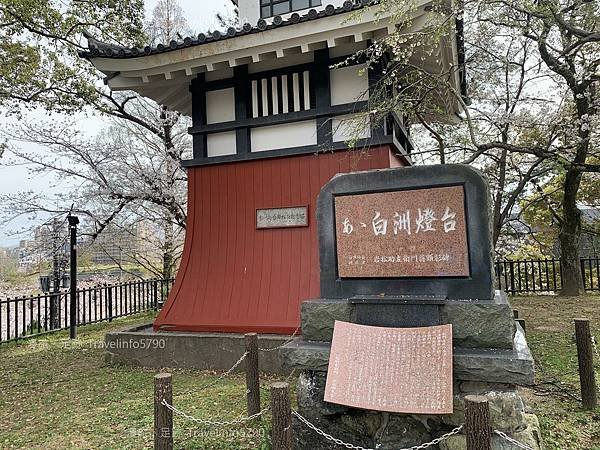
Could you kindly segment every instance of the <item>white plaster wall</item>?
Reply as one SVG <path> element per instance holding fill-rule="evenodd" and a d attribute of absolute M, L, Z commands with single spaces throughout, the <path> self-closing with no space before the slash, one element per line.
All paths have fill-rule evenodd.
<path fill-rule="evenodd" d="M 364 115 L 357 116 L 355 115 L 346 115 L 332 118 L 332 122 L 333 142 L 345 142 L 354 138 L 371 138 L 371 133 L 370 120 Z"/>
<path fill-rule="evenodd" d="M 210 157 L 227 155 L 236 154 L 236 131 L 230 131 L 228 132 L 209 134 L 207 136 L 207 155 Z"/>
<path fill-rule="evenodd" d="M 300 122 L 255 128 L 251 130 L 252 152 L 256 152 L 289 148 L 313 145 L 317 144 L 316 120 L 309 120 Z"/>
<path fill-rule="evenodd" d="M 361 75 L 361 70 L 366 68 L 364 64 L 345 67 L 330 69 L 331 89 L 331 105 L 337 105 L 351 103 L 368 100 L 369 97 L 368 74 L 365 70 Z"/>
<path fill-rule="evenodd" d="M 249 23 L 255 25 L 260 17 L 260 0 L 239 0 L 238 6 L 240 21 L 242 23 Z"/>
<path fill-rule="evenodd" d="M 235 108 L 234 89 L 232 88 L 218 90 L 206 92 L 206 108 L 207 124 L 211 124 L 224 122 L 235 121 Z"/>

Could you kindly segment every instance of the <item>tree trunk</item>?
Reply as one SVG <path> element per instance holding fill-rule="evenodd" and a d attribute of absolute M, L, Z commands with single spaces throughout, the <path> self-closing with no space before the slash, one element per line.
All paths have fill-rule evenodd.
<path fill-rule="evenodd" d="M 559 235 L 559 239 L 561 251 L 562 277 L 562 288 L 559 295 L 566 296 L 576 296 L 582 294 L 583 290 L 583 281 L 580 266 L 580 253 L 579 251 L 581 231 L 581 214 L 577 206 L 577 194 L 581 180 L 581 172 L 572 169 L 567 172 L 564 183 L 563 208 L 563 220 Z"/>
<path fill-rule="evenodd" d="M 173 123 L 169 118 L 167 108 L 163 106 L 161 112 L 161 120 L 163 121 L 164 141 L 166 157 L 166 178 L 168 182 L 169 189 L 168 189 L 173 199 L 175 196 L 173 190 L 175 183 L 174 177 L 177 173 L 178 156 L 175 152 L 175 146 L 173 142 L 172 133 Z M 173 229 L 174 215 L 172 210 L 167 209 L 164 220 L 164 236 L 163 259 L 163 279 L 171 279 L 173 276 L 173 272 L 175 260 L 175 239 Z"/>
<path fill-rule="evenodd" d="M 504 196 L 504 192 L 506 183 L 506 171 L 508 151 L 503 148 L 498 167 L 498 176 L 499 176 L 496 194 L 494 198 L 493 223 L 493 245 L 495 248 L 501 232 L 503 227 L 502 212 L 502 208 Z M 503 134 L 503 140 L 508 140 L 505 132 Z"/>
<path fill-rule="evenodd" d="M 164 223 L 164 231 L 165 237 L 163 249 L 163 265 L 162 269 L 163 275 L 163 279 L 170 279 L 173 277 L 173 273 L 175 254 L 174 256 L 175 248 L 174 235 L 172 227 L 172 222 L 167 218 Z"/>

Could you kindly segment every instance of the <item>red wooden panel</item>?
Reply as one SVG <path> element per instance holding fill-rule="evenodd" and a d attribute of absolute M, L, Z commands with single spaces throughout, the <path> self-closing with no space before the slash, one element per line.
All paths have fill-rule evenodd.
<path fill-rule="evenodd" d="M 259 160 L 190 168 L 188 172 L 188 222 L 185 245 L 181 264 L 173 290 L 154 324 L 155 329 L 193 331 L 292 333 L 299 324 L 300 302 L 319 296 L 319 270 L 316 213 L 316 200 L 321 187 L 337 173 L 390 167 L 390 150 L 387 146 L 371 149 L 368 155 L 358 152 L 338 152 Z M 256 230 L 256 208 L 272 208 L 309 205 L 309 227 Z"/>

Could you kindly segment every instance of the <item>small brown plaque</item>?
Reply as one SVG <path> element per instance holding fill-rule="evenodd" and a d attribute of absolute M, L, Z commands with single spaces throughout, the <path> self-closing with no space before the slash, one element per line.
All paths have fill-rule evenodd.
<path fill-rule="evenodd" d="M 259 229 L 280 228 L 301 227 L 308 227 L 308 206 L 295 206 L 293 207 L 287 207 L 264 209 L 256 209 L 256 228 Z"/>
<path fill-rule="evenodd" d="M 393 328 L 368 326 L 336 321 L 329 363 L 324 401 L 363 409 L 401 413 L 422 414 L 451 414 L 453 410 L 452 347 L 452 325 L 416 328 Z"/>
<path fill-rule="evenodd" d="M 470 272 L 466 229 L 464 191 L 462 185 L 367 194 L 341 196 L 335 197 L 335 211 L 338 273 L 341 278 L 444 277 L 469 276 Z"/>

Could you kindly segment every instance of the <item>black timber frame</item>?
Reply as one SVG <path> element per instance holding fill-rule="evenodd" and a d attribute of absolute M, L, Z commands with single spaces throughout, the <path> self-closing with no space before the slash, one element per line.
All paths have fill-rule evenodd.
<path fill-rule="evenodd" d="M 235 109 L 235 123 L 244 123 L 250 116 L 250 98 L 248 78 L 248 65 L 240 66 L 234 68 L 234 87 Z M 235 128 L 236 134 L 236 150 L 238 154 L 250 153 L 251 147 L 250 126 L 241 126 Z"/>
<path fill-rule="evenodd" d="M 182 166 L 188 167 L 217 164 L 221 163 L 314 153 L 320 150 L 335 151 L 348 149 L 347 144 L 340 142 L 334 143 L 331 118 L 360 112 L 368 108 L 368 101 L 331 106 L 330 66 L 345 61 L 347 57 L 330 58 L 329 48 L 314 51 L 314 62 L 249 74 L 247 65 L 234 67 L 234 78 L 206 81 L 206 74 L 200 74 L 191 82 L 193 124 L 188 130 L 193 137 L 193 159 L 182 161 Z M 311 109 L 258 117 L 252 117 L 252 102 L 251 81 L 296 73 L 310 71 L 310 93 Z M 315 118 L 317 126 L 317 145 L 304 146 L 257 152 L 251 152 L 251 128 L 292 123 Z M 384 145 L 388 144 L 393 146 L 400 157 L 406 160 L 412 148 L 412 144 L 405 129 L 399 124 L 392 126 L 382 124 L 372 128 L 370 138 L 360 140 L 356 143 L 357 147 Z M 235 101 L 235 121 L 207 124 L 206 109 L 206 92 L 228 88 L 233 88 Z M 235 131 L 236 137 L 236 154 L 208 157 L 207 134 Z M 369 69 L 369 91 L 381 77 L 381 66 Z M 353 65 L 364 63 L 362 59 L 349 63 Z M 395 123 L 396 118 L 390 117 L 389 124 Z M 397 143 L 404 147 L 399 149 Z"/>
<path fill-rule="evenodd" d="M 190 91 L 192 95 L 192 120 L 193 124 L 205 125 L 207 121 L 206 112 L 206 87 L 205 74 L 198 74 L 196 79 L 192 80 L 190 88 Z M 208 157 L 207 150 L 207 137 L 206 132 L 202 134 L 192 134 L 193 138 L 193 156 L 194 160 L 204 159 Z"/>

